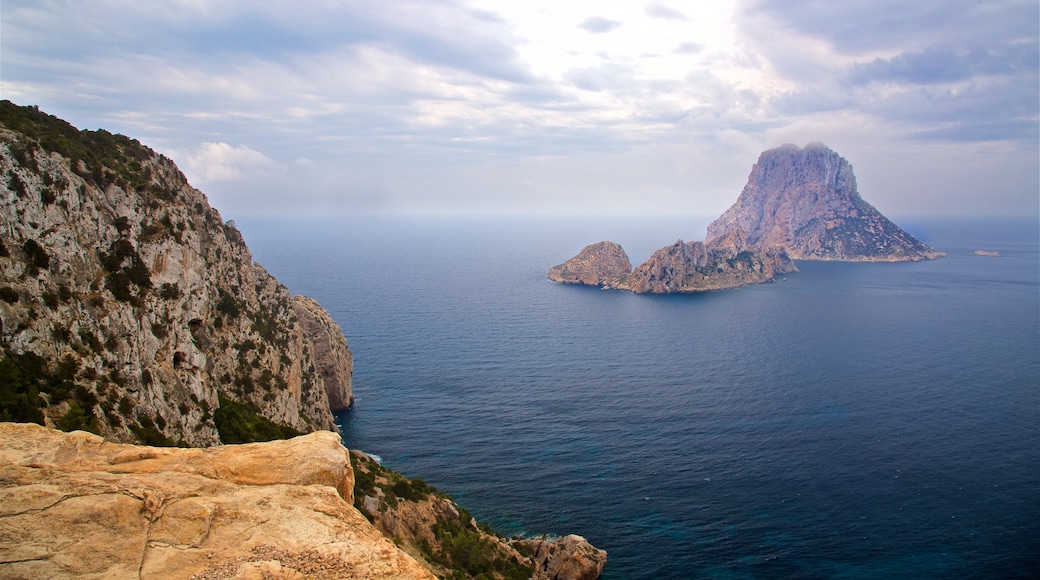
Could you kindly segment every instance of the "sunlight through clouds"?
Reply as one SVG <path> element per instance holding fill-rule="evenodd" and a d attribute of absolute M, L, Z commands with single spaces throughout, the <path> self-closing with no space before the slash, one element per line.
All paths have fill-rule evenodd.
<path fill-rule="evenodd" d="M 34 104 L 83 128 L 103 128 L 137 137 L 204 179 L 214 202 L 230 212 L 280 207 L 285 188 L 343 212 L 363 204 L 397 208 L 437 206 L 444 211 L 555 211 L 588 206 L 588 197 L 600 191 L 603 212 L 672 211 L 676 199 L 687 198 L 690 212 L 709 212 L 732 203 L 759 151 L 787 142 L 825 142 L 855 164 L 862 183 L 885 182 L 886 190 L 868 193 L 882 205 L 910 210 L 1037 212 L 1040 75 L 1040 8 L 1028 1 L 923 0 L 913 5 L 887 0 L 879 4 L 730 0 L 711 3 L 463 0 L 380 2 L 357 0 L 306 3 L 187 0 L 164 4 L 108 0 L 5 1 L 0 6 L 2 94 L 19 104 Z M 979 151 L 1000 150 L 1009 157 L 999 168 L 971 164 Z M 918 164 L 901 166 L 904 176 L 883 176 L 886 162 L 903 151 Z M 949 166 L 976 167 L 974 174 L 953 176 Z M 942 202 L 954 195 L 957 207 Z"/>

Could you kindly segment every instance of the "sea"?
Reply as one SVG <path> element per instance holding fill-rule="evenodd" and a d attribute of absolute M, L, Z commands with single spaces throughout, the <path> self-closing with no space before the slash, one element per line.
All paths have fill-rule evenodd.
<path fill-rule="evenodd" d="M 800 271 L 768 284 L 690 295 L 644 295 L 552 284 L 545 273 L 590 243 L 608 239 L 623 244 L 635 265 L 677 239 L 702 240 L 709 218 L 683 215 L 610 217 L 365 216 L 311 218 L 257 217 L 236 220 L 257 260 L 291 290 L 317 299 L 342 327 L 355 357 L 354 406 L 336 417 L 346 445 L 375 454 L 390 468 L 434 485 L 504 535 L 580 535 L 609 553 L 604 579 L 771 578 L 1040 578 L 1040 227 L 1035 219 L 905 219 L 896 222 L 949 257 L 918 263 L 797 262 Z M 976 256 L 974 250 L 998 251 L 999 257 Z"/>

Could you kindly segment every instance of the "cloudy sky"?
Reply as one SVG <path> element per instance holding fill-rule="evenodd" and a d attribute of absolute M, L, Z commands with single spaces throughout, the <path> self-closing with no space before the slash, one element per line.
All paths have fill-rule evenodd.
<path fill-rule="evenodd" d="M 1040 12 L 1036 0 L 878 0 L 846 2 L 815 0 L 652 1 L 470 0 L 380 1 L 358 0 L 4 0 L 0 8 L 0 96 L 21 105 L 35 104 L 83 129 L 103 128 L 133 136 L 173 159 L 226 217 L 271 213 L 391 212 L 720 213 L 736 199 L 760 151 L 787 143 L 824 142 L 853 163 L 863 197 L 890 215 L 961 214 L 1038 215 L 1040 180 L 1040 47 Z"/>

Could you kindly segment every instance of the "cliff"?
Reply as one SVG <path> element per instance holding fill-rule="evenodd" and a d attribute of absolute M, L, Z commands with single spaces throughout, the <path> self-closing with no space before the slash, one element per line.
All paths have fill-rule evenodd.
<path fill-rule="evenodd" d="M 797 270 L 782 248 L 758 248 L 749 246 L 738 231 L 711 244 L 678 241 L 674 244 L 657 250 L 648 260 L 633 270 L 623 249 L 613 242 L 602 242 L 585 247 L 577 256 L 549 270 L 549 279 L 558 283 L 593 285 L 608 289 L 626 290 L 636 293 L 682 293 L 718 290 L 772 281 L 779 275 Z"/>
<path fill-rule="evenodd" d="M 66 433 L 32 424 L 0 423 L 0 578 L 176 578 L 187 579 L 248 578 L 295 579 L 301 578 L 434 579 L 432 574 L 386 539 L 351 505 L 354 482 L 347 451 L 333 432 L 319 432 L 289 440 L 201 449 L 158 448 L 110 443 L 83 431 Z"/>
<path fill-rule="evenodd" d="M 803 149 L 789 144 L 762 153 L 751 171 L 747 183 L 735 204 L 709 225 L 706 240 L 709 244 L 738 230 L 745 233 L 748 245 L 763 247 L 782 246 L 794 260 L 887 261 L 914 261 L 937 258 L 945 255 L 924 244 L 894 224 L 860 197 L 852 167 L 845 159 L 822 144 L 812 143 Z"/>
<path fill-rule="evenodd" d="M 331 410 L 351 406 L 352 355 L 340 328 L 313 299 L 293 295 L 256 263 L 232 221 L 226 223 L 171 162 L 136 141 L 103 131 L 81 131 L 36 109 L 0 103 L 0 422 L 0 445 L 0 578 L 434 578 L 424 564 L 453 577 L 474 578 L 451 564 L 420 563 L 400 551 L 353 506 L 354 473 L 336 430 Z M 598 576 L 606 554 L 570 536 L 568 542 L 544 541 L 530 561 L 540 578 L 560 580 Z M 453 536 L 441 534 L 429 547 L 437 553 L 454 549 Z M 170 445 L 203 447 L 271 439 L 287 441 L 173 450 Z M 397 520 L 421 529 L 424 523 L 402 510 Z M 132 441 L 147 442 L 151 447 L 121 444 Z M 505 578 L 498 569 L 486 577 Z"/>
<path fill-rule="evenodd" d="M 351 356 L 339 328 L 317 304 L 293 295 L 255 263 L 238 230 L 209 205 L 204 194 L 190 186 L 175 164 L 132 139 L 102 131 L 79 131 L 58 118 L 4 101 L 0 105 L 0 337 L 3 347 L 0 420 L 30 421 L 95 432 L 110 440 L 198 446 L 281 437 L 335 427 L 330 409 L 350 405 Z"/>

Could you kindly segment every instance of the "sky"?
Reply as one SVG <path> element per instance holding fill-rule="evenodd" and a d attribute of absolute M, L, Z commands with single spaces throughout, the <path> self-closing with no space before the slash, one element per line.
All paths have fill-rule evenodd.
<path fill-rule="evenodd" d="M 346 213 L 719 214 L 736 200 L 760 152 L 787 143 L 823 142 L 852 163 L 862 196 L 887 215 L 1038 215 L 1040 208 L 1040 9 L 1036 0 L 859 0 L 570 1 L 442 0 L 409 1 L 329 0 L 4 0 L 0 6 L 0 97 L 40 108 L 85 129 L 103 128 L 130 136 L 171 158 L 224 216 Z"/>

